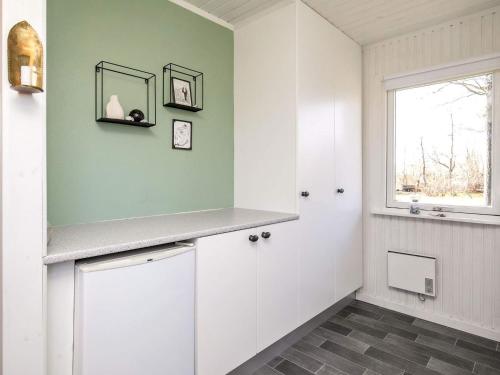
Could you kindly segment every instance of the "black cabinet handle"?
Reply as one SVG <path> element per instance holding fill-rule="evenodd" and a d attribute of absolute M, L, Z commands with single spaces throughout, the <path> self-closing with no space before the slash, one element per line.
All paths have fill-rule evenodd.
<path fill-rule="evenodd" d="M 338 188 L 337 191 L 337 193 L 342 194 L 345 192 L 344 188 Z"/>
<path fill-rule="evenodd" d="M 301 194 L 301 196 L 306 198 L 309 197 L 310 193 L 307 191 L 302 191 Z"/>
<path fill-rule="evenodd" d="M 250 241 L 253 242 L 257 242 L 259 238 L 257 235 L 250 235 L 249 238 Z"/>
<path fill-rule="evenodd" d="M 267 239 L 271 237 L 271 233 L 269 232 L 262 232 L 261 236 L 263 237 L 261 238 Z"/>

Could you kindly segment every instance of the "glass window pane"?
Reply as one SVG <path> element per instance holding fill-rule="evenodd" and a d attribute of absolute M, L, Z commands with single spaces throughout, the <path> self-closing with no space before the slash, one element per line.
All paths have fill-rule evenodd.
<path fill-rule="evenodd" d="M 491 156 L 492 134 L 492 73 L 468 78 L 395 91 L 395 172 L 395 201 L 410 202 L 416 198 L 419 202 L 439 205 L 474 206 L 491 206 Z"/>

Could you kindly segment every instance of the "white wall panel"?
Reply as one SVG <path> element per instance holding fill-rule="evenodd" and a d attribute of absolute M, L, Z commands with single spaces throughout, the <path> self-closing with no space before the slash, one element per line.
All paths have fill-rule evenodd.
<path fill-rule="evenodd" d="M 385 111 L 385 94 L 382 83 L 383 77 L 416 69 L 421 69 L 488 54 L 500 52 L 500 6 L 487 11 L 430 28 L 364 47 L 364 204 L 364 287 L 359 294 L 358 298 L 496 339 L 500 339 L 500 227 L 462 223 L 440 222 L 409 218 L 372 215 L 370 209 L 384 206 L 386 132 Z M 436 256 L 438 260 L 437 277 L 437 297 L 422 304 L 415 295 L 387 287 L 387 253 L 388 249 L 422 253 Z"/>

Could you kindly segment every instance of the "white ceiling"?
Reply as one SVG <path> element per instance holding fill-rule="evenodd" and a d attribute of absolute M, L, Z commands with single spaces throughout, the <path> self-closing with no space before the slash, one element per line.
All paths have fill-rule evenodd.
<path fill-rule="evenodd" d="M 500 0 L 302 0 L 307 4 L 357 42 L 361 44 L 366 44 L 434 25 L 459 17 L 500 5 Z M 283 1 L 284 0 L 187 0 L 193 5 L 231 24 L 235 25 L 242 21 Z"/>
<path fill-rule="evenodd" d="M 235 25 L 240 22 L 283 1 L 284 0 L 187 0 L 187 2 L 233 25 Z"/>
<path fill-rule="evenodd" d="M 385 39 L 435 25 L 460 17 L 499 5 L 500 0 L 303 0 L 311 7 L 360 44 L 365 44 Z"/>

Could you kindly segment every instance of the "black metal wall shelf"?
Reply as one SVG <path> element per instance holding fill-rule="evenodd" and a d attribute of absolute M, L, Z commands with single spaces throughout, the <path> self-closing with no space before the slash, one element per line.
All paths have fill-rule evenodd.
<path fill-rule="evenodd" d="M 196 107 L 183 105 L 174 103 L 167 103 L 163 105 L 166 107 L 168 107 L 180 109 L 192 112 L 198 112 L 204 109 L 202 108 Z"/>
<path fill-rule="evenodd" d="M 197 112 L 203 110 L 204 100 L 204 74 L 201 72 L 172 63 L 169 63 L 163 67 L 163 106 L 168 107 L 175 108 L 192 112 Z M 179 92 L 179 87 L 185 87 L 189 91 L 184 92 L 184 98 Z"/>
<path fill-rule="evenodd" d="M 101 61 L 95 67 L 95 110 L 96 122 L 103 123 L 109 123 L 126 125 L 130 126 L 147 127 L 151 127 L 156 125 L 156 75 L 148 72 L 118 64 L 110 63 L 111 62 Z M 145 99 L 144 122 L 122 119 L 108 118 L 106 117 L 104 100 L 105 96 L 105 73 L 112 74 L 118 76 L 122 75 L 124 78 L 129 77 L 133 80 L 142 80 L 146 86 Z M 126 114 L 129 112 L 124 110 Z"/>
<path fill-rule="evenodd" d="M 151 127 L 156 125 L 156 124 L 145 122 L 141 122 L 126 120 L 107 118 L 103 117 L 105 118 L 102 118 L 96 119 L 96 122 L 105 123 L 110 123 L 128 125 L 132 126 L 145 127 Z"/>

